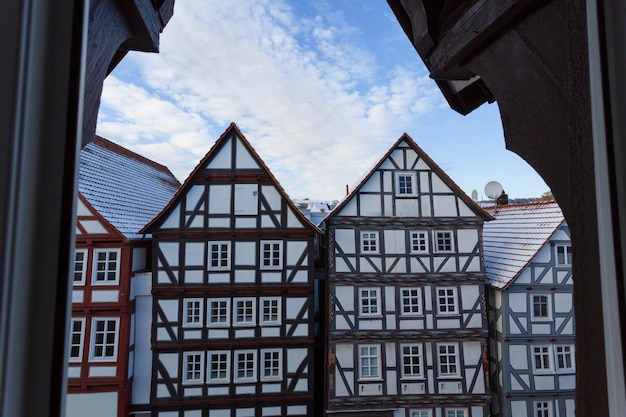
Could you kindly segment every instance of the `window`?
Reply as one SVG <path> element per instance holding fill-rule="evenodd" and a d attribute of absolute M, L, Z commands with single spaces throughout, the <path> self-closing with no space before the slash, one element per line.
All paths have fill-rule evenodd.
<path fill-rule="evenodd" d="M 446 412 L 445 417 L 466 417 L 467 415 L 466 413 L 466 409 L 462 408 L 455 408 L 453 409 L 446 409 Z"/>
<path fill-rule="evenodd" d="M 401 344 L 402 370 L 402 378 L 423 378 L 422 365 L 422 356 L 421 352 L 422 350 L 421 345 L 417 344 Z"/>
<path fill-rule="evenodd" d="M 403 196 L 413 196 L 417 195 L 417 191 L 416 174 L 411 172 L 398 172 L 395 177 L 396 179 L 396 196 L 402 197 Z"/>
<path fill-rule="evenodd" d="M 230 242 L 209 242 L 209 261 L 208 270 L 230 270 Z"/>
<path fill-rule="evenodd" d="M 221 327 L 230 325 L 230 299 L 209 299 L 208 302 L 209 317 L 209 321 L 208 326 L 213 327 Z"/>
<path fill-rule="evenodd" d="M 547 372 L 552 370 L 551 362 L 550 357 L 550 346 L 533 346 L 533 362 L 535 371 L 540 372 Z"/>
<path fill-rule="evenodd" d="M 380 305 L 380 292 L 379 288 L 359 288 L 359 316 L 381 316 Z"/>
<path fill-rule="evenodd" d="M 255 318 L 255 298 L 240 298 L 234 300 L 234 325 L 243 326 L 248 326 L 256 324 Z"/>
<path fill-rule="evenodd" d="M 411 410 L 410 413 L 410 417 L 432 417 L 432 410 L 427 410 L 421 409 L 423 410 Z"/>
<path fill-rule="evenodd" d="M 555 348 L 556 363 L 558 372 L 567 372 L 574 371 L 575 367 L 574 352 L 574 345 L 556 345 Z"/>
<path fill-rule="evenodd" d="M 456 287 L 436 287 L 437 299 L 437 308 L 438 314 L 443 315 L 451 315 L 458 314 L 457 303 L 457 291 Z"/>
<path fill-rule="evenodd" d="M 363 345 L 359 347 L 359 375 L 361 379 L 380 379 L 379 354 L 379 345 Z"/>
<path fill-rule="evenodd" d="M 425 231 L 411 231 L 410 234 L 410 253 L 428 253 L 428 233 Z"/>
<path fill-rule="evenodd" d="M 550 417 L 552 416 L 551 409 L 551 403 L 548 401 L 536 401 L 538 402 L 534 402 L 534 416 L 537 417 Z"/>
<path fill-rule="evenodd" d="M 119 266 L 119 259 L 120 249 L 115 249 L 113 250 L 95 250 L 94 255 L 94 266 L 93 283 L 101 285 L 114 285 L 118 284 Z"/>
<path fill-rule="evenodd" d="M 278 297 L 262 298 L 260 300 L 261 307 L 260 308 L 260 325 L 281 325 L 281 299 L 282 298 Z"/>
<path fill-rule="evenodd" d="M 235 351 L 235 361 L 236 365 L 235 376 L 235 382 L 250 382 L 256 380 L 256 356 L 257 352 L 254 350 L 242 350 L 240 351 Z"/>
<path fill-rule="evenodd" d="M 84 336 L 85 318 L 72 318 L 70 326 L 70 336 L 69 359 L 70 362 L 77 362 L 81 361 L 83 350 Z"/>
<path fill-rule="evenodd" d="M 372 254 L 379 253 L 378 238 L 379 237 L 378 232 L 366 231 L 368 232 L 360 232 L 361 242 L 361 253 L 366 254 Z"/>
<path fill-rule="evenodd" d="M 435 246 L 436 252 L 441 253 L 452 252 L 454 249 L 452 231 L 435 231 Z"/>
<path fill-rule="evenodd" d="M 230 382 L 230 351 L 216 351 L 208 353 L 208 383 L 219 383 Z"/>
<path fill-rule="evenodd" d="M 282 241 L 261 241 L 261 269 L 282 269 Z"/>
<path fill-rule="evenodd" d="M 413 316 L 422 314 L 421 304 L 421 288 L 400 288 L 401 310 L 401 315 L 406 316 Z"/>
<path fill-rule="evenodd" d="M 116 360 L 117 353 L 118 333 L 118 328 L 119 318 L 110 318 L 102 319 L 98 318 L 93 320 L 92 325 L 91 350 L 91 360 L 112 361 Z"/>
<path fill-rule="evenodd" d="M 279 349 L 268 349 L 266 350 L 261 350 L 262 364 L 261 376 L 261 380 L 282 380 L 282 351 Z"/>
<path fill-rule="evenodd" d="M 572 266 L 572 249 L 570 245 L 556 245 L 556 253 L 557 257 L 556 260 L 557 265 L 564 266 Z"/>
<path fill-rule="evenodd" d="M 183 370 L 183 384 L 197 384 L 203 382 L 203 360 L 204 354 L 200 352 L 185 352 L 183 358 L 184 367 Z"/>
<path fill-rule="evenodd" d="M 183 299 L 183 327 L 201 327 L 202 325 L 201 315 L 202 313 L 202 299 Z"/>
<path fill-rule="evenodd" d="M 534 319 L 543 320 L 550 319 L 550 295 L 532 295 L 532 318 Z"/>
<path fill-rule="evenodd" d="M 73 281 L 73 285 L 85 285 L 85 280 L 86 272 L 87 250 L 81 249 L 76 249 L 75 252 L 74 270 Z"/>
<path fill-rule="evenodd" d="M 438 351 L 439 369 L 439 377 L 456 377 L 460 376 L 459 372 L 458 349 L 458 344 L 438 344 L 437 347 Z"/>

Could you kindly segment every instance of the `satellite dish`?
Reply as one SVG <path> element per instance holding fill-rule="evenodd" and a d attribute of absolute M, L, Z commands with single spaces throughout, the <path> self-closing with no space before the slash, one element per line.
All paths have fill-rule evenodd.
<path fill-rule="evenodd" d="M 500 197 L 503 191 L 501 184 L 496 181 L 491 181 L 486 184 L 486 185 L 484 190 L 487 197 L 491 199 L 495 200 L 499 197 Z"/>
<path fill-rule="evenodd" d="M 478 194 L 477 190 L 474 189 L 471 194 L 471 197 L 473 201 L 477 201 L 478 199 Z"/>

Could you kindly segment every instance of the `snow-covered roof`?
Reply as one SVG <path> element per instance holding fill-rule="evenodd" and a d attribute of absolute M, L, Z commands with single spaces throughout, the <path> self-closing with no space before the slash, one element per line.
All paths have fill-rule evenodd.
<path fill-rule="evenodd" d="M 168 168 L 122 147 L 106 139 L 97 136 L 81 150 L 80 157 L 78 190 L 98 212 L 128 239 L 134 239 L 144 237 L 138 231 L 155 216 L 170 200 L 181 185 Z"/>
<path fill-rule="evenodd" d="M 554 234 L 564 222 L 564 216 L 558 204 L 554 201 L 507 205 L 485 208 L 496 219 L 484 224 L 483 235 L 484 256 L 488 283 L 499 288 L 504 288 L 516 278 Z"/>

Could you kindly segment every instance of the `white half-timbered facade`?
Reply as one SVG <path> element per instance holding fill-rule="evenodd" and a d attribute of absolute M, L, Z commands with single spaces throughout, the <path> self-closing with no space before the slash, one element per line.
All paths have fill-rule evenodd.
<path fill-rule="evenodd" d="M 135 346 L 135 298 L 132 290 L 135 272 L 145 269 L 148 240 L 138 234 L 139 229 L 163 208 L 175 193 L 180 184 L 167 168 L 127 150 L 101 137 L 97 137 L 81 151 L 80 158 L 75 246 L 70 331 L 66 417 L 96 416 L 101 417 L 124 417 L 129 414 L 134 380 Z"/>
<path fill-rule="evenodd" d="M 575 413 L 575 327 L 573 305 L 572 251 L 569 231 L 560 208 L 555 201 L 527 204 L 498 206 L 486 210 L 497 219 L 485 225 L 484 234 L 485 259 L 489 285 L 489 312 L 491 379 L 494 395 L 492 416 L 539 417 L 573 417 Z"/>
<path fill-rule="evenodd" d="M 150 405 L 153 417 L 237 417 L 310 416 L 317 412 L 314 400 L 315 346 L 314 275 L 315 243 L 320 231 L 296 208 L 238 128 L 233 122 L 201 161 L 163 212 L 143 229 L 153 235 L 153 258 L 152 384 Z"/>
<path fill-rule="evenodd" d="M 408 417 L 487 417 L 490 393 L 486 378 L 487 332 L 484 298 L 485 273 L 481 241 L 483 223 L 492 218 L 466 196 L 409 136 L 404 134 L 355 188 L 325 220 L 328 243 L 328 372 L 326 405 L 328 415 L 354 415 Z"/>

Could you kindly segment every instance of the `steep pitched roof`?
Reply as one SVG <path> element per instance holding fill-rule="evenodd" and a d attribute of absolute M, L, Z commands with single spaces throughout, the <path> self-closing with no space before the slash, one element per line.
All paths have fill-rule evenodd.
<path fill-rule="evenodd" d="M 180 196 L 184 195 L 193 184 L 193 180 L 199 172 L 205 168 L 208 162 L 212 160 L 226 141 L 234 134 L 238 137 L 251 155 L 256 161 L 262 170 L 264 170 L 276 187 L 281 196 L 286 200 L 288 206 L 292 209 L 293 213 L 307 225 L 317 232 L 321 233 L 321 230 L 314 224 L 301 212 L 290 198 L 272 173 L 234 122 L 232 122 L 222 135 L 218 139 L 203 158 L 199 162 L 175 194 L 168 203 L 140 232 L 151 233 L 153 228 L 173 209 L 180 198 Z"/>
<path fill-rule="evenodd" d="M 556 201 L 512 205 L 504 205 L 485 209 L 494 216 L 495 220 L 485 223 L 483 231 L 483 245 L 488 284 L 500 288 L 505 288 L 516 278 L 565 221 L 562 211 Z"/>
<path fill-rule="evenodd" d="M 444 183 L 460 197 L 476 215 L 486 220 L 491 220 L 492 216 L 488 213 L 467 195 L 460 188 L 428 155 L 422 148 L 418 146 L 416 142 L 405 132 L 397 140 L 373 167 L 358 181 L 356 186 L 353 187 L 351 192 L 327 215 L 324 221 L 328 220 L 341 211 L 342 208 L 358 193 L 360 189 L 372 176 L 403 141 L 413 148 L 424 162 L 428 165 L 430 169 L 438 175 Z"/>
<path fill-rule="evenodd" d="M 91 206 L 128 239 L 134 239 L 143 237 L 139 231 L 149 221 L 167 204 L 180 186 L 179 182 L 167 167 L 150 160 L 97 135 L 80 153 L 78 190 L 84 196 Z"/>

